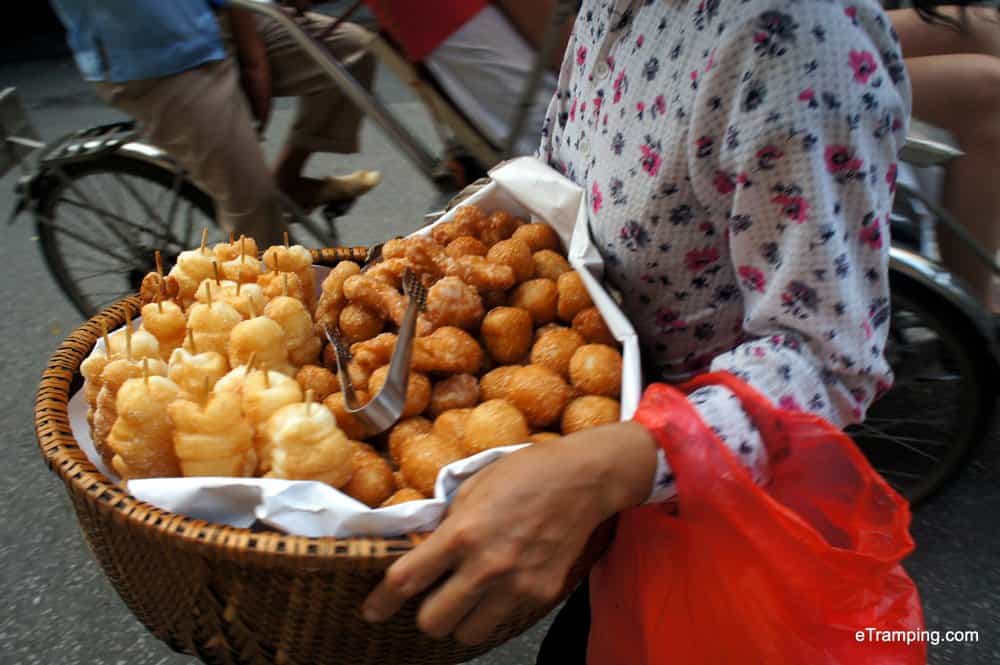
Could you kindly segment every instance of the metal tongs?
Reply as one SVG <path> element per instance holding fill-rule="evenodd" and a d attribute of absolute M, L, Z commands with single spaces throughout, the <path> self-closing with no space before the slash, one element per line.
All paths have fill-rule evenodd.
<path fill-rule="evenodd" d="M 359 420 L 372 435 L 379 434 L 391 428 L 401 417 L 405 403 L 413 344 L 418 315 L 425 307 L 427 292 L 416 273 L 407 268 L 403 276 L 403 290 L 409 302 L 399 329 L 386 380 L 379 392 L 373 396 L 367 404 L 360 405 L 347 367 L 351 357 L 349 349 L 340 336 L 338 331 L 324 326 L 325 336 L 336 352 L 338 377 L 344 397 L 346 411 Z"/>

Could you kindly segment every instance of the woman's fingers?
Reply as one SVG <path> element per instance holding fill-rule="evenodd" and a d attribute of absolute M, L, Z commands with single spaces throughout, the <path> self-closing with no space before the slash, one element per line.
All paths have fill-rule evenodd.
<path fill-rule="evenodd" d="M 442 638 L 452 633 L 457 625 L 470 613 L 489 589 L 482 582 L 478 574 L 470 570 L 468 565 L 453 575 L 424 601 L 417 616 L 417 624 L 421 631 L 435 638 Z"/>
<path fill-rule="evenodd" d="M 361 611 L 366 621 L 375 622 L 385 621 L 397 612 L 407 600 L 427 589 L 453 565 L 454 552 L 450 547 L 446 532 L 439 529 L 430 538 L 390 566 L 383 580 L 367 598 Z"/>
<path fill-rule="evenodd" d="M 458 625 L 454 632 L 455 640 L 467 645 L 474 645 L 479 644 L 486 640 L 501 623 L 517 608 L 519 599 L 499 584 L 497 590 L 487 595 Z"/>

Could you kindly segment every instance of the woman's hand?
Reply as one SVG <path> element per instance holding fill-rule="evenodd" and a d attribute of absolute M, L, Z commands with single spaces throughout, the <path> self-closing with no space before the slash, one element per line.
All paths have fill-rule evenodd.
<path fill-rule="evenodd" d="M 596 526 L 617 512 L 642 502 L 649 494 L 656 466 L 655 442 L 642 426 L 631 422 L 599 427 L 518 451 L 483 469 L 461 486 L 446 518 L 430 538 L 391 566 L 384 579 L 364 603 L 363 614 L 368 621 L 384 621 L 393 615 L 406 601 L 441 580 L 440 586 L 423 602 L 416 621 L 421 630 L 436 638 L 453 633 L 460 642 L 471 644 L 482 642 L 521 603 L 543 606 L 557 599 L 568 573 Z"/>

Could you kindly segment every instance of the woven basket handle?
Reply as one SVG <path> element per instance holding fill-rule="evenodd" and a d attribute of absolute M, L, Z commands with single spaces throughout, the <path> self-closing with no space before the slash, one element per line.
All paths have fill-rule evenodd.
<path fill-rule="evenodd" d="M 365 247 L 331 247 L 311 250 L 314 264 L 329 266 L 333 266 L 342 261 L 351 261 L 356 263 L 363 264 L 368 260 L 369 254 L 369 248 Z"/>

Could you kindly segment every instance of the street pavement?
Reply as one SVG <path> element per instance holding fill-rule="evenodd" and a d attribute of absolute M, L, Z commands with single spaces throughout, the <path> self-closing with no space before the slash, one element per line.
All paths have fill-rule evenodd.
<path fill-rule="evenodd" d="M 3 469 L 8 481 L 0 486 L 0 665 L 193 665 L 194 660 L 174 653 L 150 635 L 128 612 L 87 550 L 60 482 L 47 470 L 36 447 L 32 427 L 32 402 L 40 373 L 56 347 L 81 321 L 60 293 L 43 265 L 31 219 L 24 218 L 6 230 L 7 241 L 0 243 L 2 373 L 8 383 L 0 391 L 0 431 L 5 432 Z M 936 665 L 974 665 L 1000 662 L 1000 441 L 995 433 L 982 446 L 967 469 L 951 487 L 916 512 L 912 530 L 918 548 L 905 564 L 921 589 L 928 628 L 935 630 L 979 630 L 979 643 L 930 646 L 930 662 Z M 436 204 L 435 192 L 370 123 L 366 124 L 361 155 L 317 160 L 310 168 L 316 175 L 371 167 L 384 172 L 384 184 L 363 199 L 342 222 L 341 233 L 344 244 L 365 244 L 417 229 L 422 214 Z M 68 58 L 0 65 L 0 87 L 16 85 L 43 137 L 50 139 L 70 130 L 117 119 L 80 80 Z M 432 145 L 434 135 L 426 118 L 406 87 L 381 74 L 376 88 L 392 109 Z M 531 664 L 546 625 L 545 621 L 521 637 L 473 662 L 483 665 Z M 267 148 L 273 152 L 291 121 L 292 105 L 282 102 L 276 110 Z M 0 180 L 0 215 L 11 209 L 14 174 Z"/>

